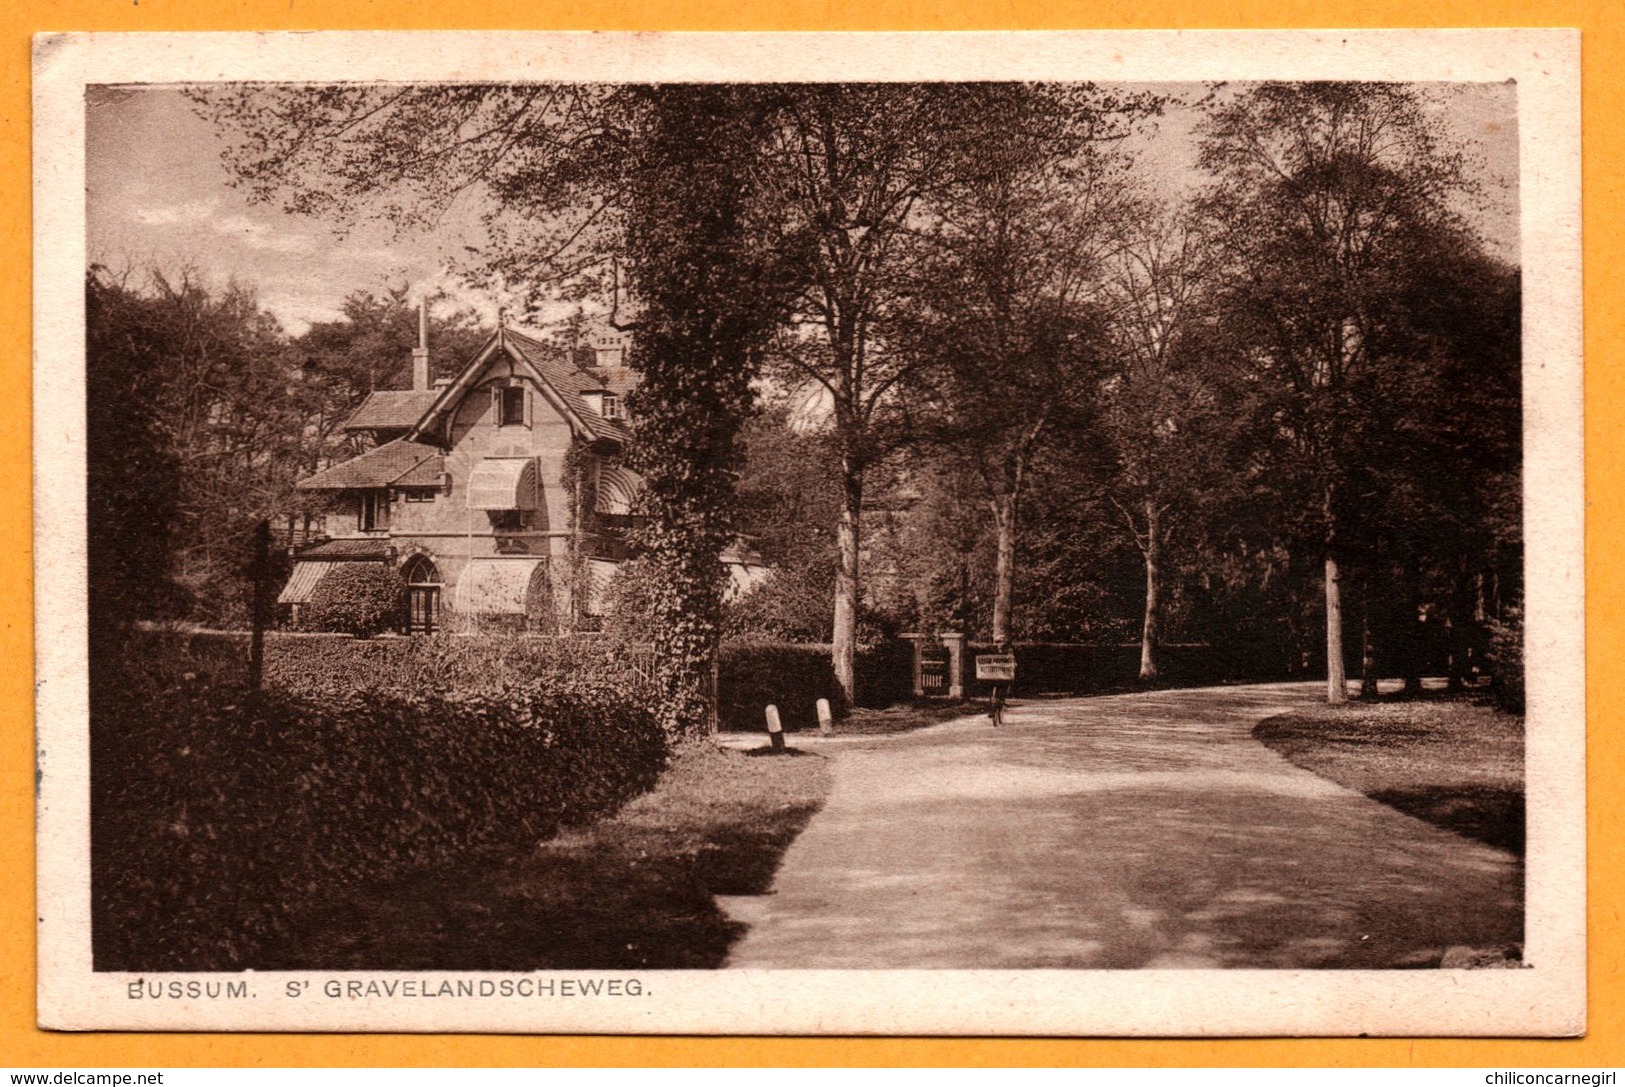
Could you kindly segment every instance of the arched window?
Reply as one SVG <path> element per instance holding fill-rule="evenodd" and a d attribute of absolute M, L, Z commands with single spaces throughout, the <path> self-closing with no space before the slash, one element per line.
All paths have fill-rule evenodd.
<path fill-rule="evenodd" d="M 413 556 L 407 561 L 402 570 L 403 579 L 410 585 L 438 585 L 443 582 L 436 566 L 427 556 L 419 554 Z"/>

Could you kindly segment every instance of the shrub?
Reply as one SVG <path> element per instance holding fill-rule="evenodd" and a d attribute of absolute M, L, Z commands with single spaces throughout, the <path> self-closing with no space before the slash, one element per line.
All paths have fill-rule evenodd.
<path fill-rule="evenodd" d="M 843 716 L 847 710 L 834 674 L 830 646 L 781 643 L 725 644 L 719 661 L 719 720 L 723 730 L 764 731 L 766 705 L 777 705 L 783 725 L 789 730 L 816 726 L 816 700 L 828 698 L 834 713 Z"/>
<path fill-rule="evenodd" d="M 652 785 L 667 756 L 661 733 L 645 705 L 601 684 L 555 678 L 546 689 L 530 687 L 489 694 L 393 696 L 344 690 L 318 700 L 271 693 L 255 698 L 241 688 L 186 681 L 157 692 L 99 691 L 92 706 L 94 943 L 96 969 L 208 970 L 299 967 L 303 920 L 341 906 L 350 889 L 384 884 L 418 870 L 534 845 L 564 827 L 605 814 Z"/>
<path fill-rule="evenodd" d="M 306 623 L 312 630 L 351 634 L 359 638 L 368 638 L 399 626 L 401 618 L 401 597 L 403 585 L 398 575 L 380 563 L 344 563 L 326 574 L 313 591 L 306 609 Z"/>
<path fill-rule="evenodd" d="M 1524 619 L 1521 607 L 1507 608 L 1505 620 L 1489 620 L 1488 625 L 1490 644 L 1490 660 L 1492 671 L 1492 689 L 1499 705 L 1510 713 L 1525 713 Z"/>

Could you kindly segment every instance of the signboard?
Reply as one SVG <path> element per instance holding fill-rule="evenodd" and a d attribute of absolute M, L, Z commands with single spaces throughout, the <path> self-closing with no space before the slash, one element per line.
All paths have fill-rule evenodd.
<path fill-rule="evenodd" d="M 978 654 L 975 659 L 977 680 L 993 682 L 1013 682 L 1015 674 L 1016 662 L 1013 654 Z"/>

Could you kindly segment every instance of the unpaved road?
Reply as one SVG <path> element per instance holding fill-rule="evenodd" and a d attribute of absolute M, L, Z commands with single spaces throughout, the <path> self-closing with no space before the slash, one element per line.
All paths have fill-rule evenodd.
<path fill-rule="evenodd" d="M 975 717 L 909 735 L 820 747 L 832 760 L 834 787 L 828 803 L 787 852 L 770 895 L 723 902 L 750 929 L 730 955 L 731 968 L 1244 968 L 1428 966 L 1451 946 L 1494 948 L 1522 940 L 1522 868 L 1513 855 L 1440 830 L 1287 763 L 1249 735 L 1257 720 L 1313 700 L 1323 687 L 1300 684 L 1204 689 L 1032 703 L 1013 707 L 999 731 Z"/>

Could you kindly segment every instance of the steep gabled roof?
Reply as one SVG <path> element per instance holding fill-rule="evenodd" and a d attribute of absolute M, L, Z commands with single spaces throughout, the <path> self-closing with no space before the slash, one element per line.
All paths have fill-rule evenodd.
<path fill-rule="evenodd" d="M 297 487 L 304 490 L 338 490 L 388 487 L 435 487 L 440 485 L 444 471 L 444 455 L 438 448 L 404 439 L 400 439 L 383 444 L 353 459 L 330 467 L 298 482 Z"/>
<path fill-rule="evenodd" d="M 438 391 L 429 407 L 413 425 L 407 437 L 413 441 L 436 434 L 437 429 L 477 380 L 495 354 L 504 351 L 534 374 L 544 394 L 570 425 L 576 436 L 588 441 L 604 439 L 623 444 L 630 440 L 630 432 L 617 420 L 605 419 L 589 408 L 580 392 L 607 389 L 603 380 L 565 360 L 560 349 L 504 326 L 494 334 L 447 387 Z"/>
<path fill-rule="evenodd" d="M 368 395 L 342 428 L 347 431 L 380 430 L 396 429 L 407 430 L 413 427 L 433 405 L 439 394 L 439 390 L 388 390 L 376 391 Z"/>
<path fill-rule="evenodd" d="M 587 406 L 580 394 L 585 391 L 621 392 L 601 377 L 566 360 L 559 350 L 533 338 L 509 329 L 504 331 L 510 348 L 537 372 L 540 377 L 562 397 L 594 437 L 604 438 L 625 444 L 630 438 L 630 433 L 620 420 L 605 418 Z"/>

